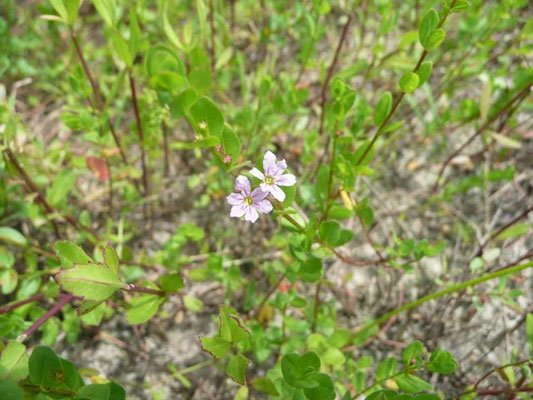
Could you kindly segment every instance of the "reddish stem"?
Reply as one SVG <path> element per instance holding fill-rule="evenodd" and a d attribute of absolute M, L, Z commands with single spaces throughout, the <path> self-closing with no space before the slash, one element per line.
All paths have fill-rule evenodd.
<path fill-rule="evenodd" d="M 12 310 L 25 305 L 32 302 L 41 300 L 43 298 L 43 294 L 39 292 L 39 294 L 34 295 L 27 299 L 16 302 L 0 307 L 0 314 L 3 314 L 8 312 Z"/>
<path fill-rule="evenodd" d="M 49 319 L 60 311 L 64 306 L 75 298 L 74 294 L 69 293 L 64 295 L 63 295 L 57 303 L 44 315 L 40 318 L 28 329 L 22 334 L 18 337 L 17 341 L 23 342 L 30 336 L 44 323 Z"/>

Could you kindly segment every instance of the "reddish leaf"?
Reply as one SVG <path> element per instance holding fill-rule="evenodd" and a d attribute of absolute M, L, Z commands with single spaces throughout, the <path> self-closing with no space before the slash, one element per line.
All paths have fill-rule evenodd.
<path fill-rule="evenodd" d="M 87 166 L 93 173 L 97 179 L 107 181 L 110 177 L 110 172 L 106 160 L 100 158 L 94 157 L 86 157 L 86 162 Z"/>

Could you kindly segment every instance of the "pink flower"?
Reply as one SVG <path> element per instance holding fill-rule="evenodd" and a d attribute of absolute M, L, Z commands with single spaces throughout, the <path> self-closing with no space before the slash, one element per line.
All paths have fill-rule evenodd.
<path fill-rule="evenodd" d="M 261 190 L 261 188 L 256 188 L 255 190 L 251 191 L 250 183 L 247 177 L 240 175 L 236 178 L 235 185 L 235 189 L 237 193 L 233 193 L 227 196 L 227 200 L 230 205 L 232 205 L 230 216 L 240 218 L 244 216 L 244 219 L 253 223 L 259 218 L 259 212 L 264 213 L 269 213 L 273 208 L 271 203 L 265 199 L 268 193 Z"/>
<path fill-rule="evenodd" d="M 282 174 L 287 168 L 286 160 L 277 161 L 276 157 L 272 152 L 267 151 L 264 156 L 263 162 L 264 174 L 256 168 L 253 168 L 250 172 L 251 174 L 262 181 L 260 186 L 263 191 L 272 194 L 274 198 L 280 201 L 284 201 L 285 197 L 285 194 L 279 186 L 291 186 L 296 183 L 296 179 L 294 175 L 290 174 Z"/>

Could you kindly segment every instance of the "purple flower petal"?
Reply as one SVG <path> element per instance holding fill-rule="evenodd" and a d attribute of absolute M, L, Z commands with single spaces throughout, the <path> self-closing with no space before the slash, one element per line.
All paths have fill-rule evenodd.
<path fill-rule="evenodd" d="M 286 174 L 274 178 L 275 183 L 276 185 L 285 186 L 292 186 L 296 183 L 296 179 L 294 175 L 290 174 Z"/>
<path fill-rule="evenodd" d="M 230 214 L 231 217 L 235 217 L 239 218 L 243 216 L 248 208 L 246 204 L 242 203 L 244 204 L 237 205 L 232 207 Z"/>
<path fill-rule="evenodd" d="M 264 181 L 265 177 L 263 173 L 261 171 L 254 167 L 250 172 L 250 174 L 259 179 L 263 181 Z"/>
<path fill-rule="evenodd" d="M 260 185 L 260 189 L 264 192 L 268 194 L 269 193 L 271 192 L 271 185 L 269 185 L 265 183 L 261 183 Z"/>
<path fill-rule="evenodd" d="M 274 169 L 276 161 L 276 157 L 271 151 L 267 151 L 264 156 L 263 161 L 263 166 L 265 175 L 270 176 L 271 176 L 273 172 L 272 170 Z"/>
<path fill-rule="evenodd" d="M 255 189 L 254 190 L 251 194 L 252 200 L 253 198 L 254 203 L 258 203 L 259 202 L 268 196 L 268 192 L 266 192 L 260 187 Z"/>
<path fill-rule="evenodd" d="M 272 194 L 274 198 L 281 202 L 285 200 L 285 194 L 282 189 L 275 185 L 273 185 L 269 187 L 269 192 Z"/>
<path fill-rule="evenodd" d="M 273 207 L 271 203 L 267 200 L 262 200 L 255 205 L 255 207 L 259 212 L 264 213 L 268 213 L 272 211 Z"/>
<path fill-rule="evenodd" d="M 249 221 L 253 223 L 258 219 L 259 215 L 257 211 L 254 207 L 248 207 L 246 210 L 245 216 L 245 220 Z"/>
<path fill-rule="evenodd" d="M 242 175 L 240 175 L 236 178 L 235 183 L 235 190 L 242 193 L 246 195 L 249 195 L 251 190 L 250 185 L 249 179 Z"/>
<path fill-rule="evenodd" d="M 280 160 L 282 161 L 276 162 L 275 167 L 274 167 L 272 172 L 272 176 L 279 176 L 287 169 L 287 165 L 285 160 Z"/>
<path fill-rule="evenodd" d="M 229 204 L 234 206 L 242 204 L 244 201 L 244 196 L 241 194 L 237 193 L 233 193 L 226 197 L 226 198 Z"/>

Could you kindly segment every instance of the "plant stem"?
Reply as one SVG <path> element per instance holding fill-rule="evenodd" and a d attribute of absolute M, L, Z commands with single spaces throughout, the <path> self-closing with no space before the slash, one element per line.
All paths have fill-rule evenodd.
<path fill-rule="evenodd" d="M 73 43 L 75 47 L 78 58 L 82 66 L 82 68 L 89 82 L 94 94 L 96 109 L 102 112 L 104 108 L 104 102 L 97 84 L 92 75 L 89 68 L 84 56 L 80 45 L 76 35 L 71 27 L 70 32 L 70 36 Z M 123 149 L 118 136 L 110 119 L 108 117 L 107 122 L 109 129 L 118 148 L 122 159 L 125 165 L 128 165 L 128 161 L 125 153 Z"/>
<path fill-rule="evenodd" d="M 463 282 L 434 293 L 423 297 L 399 307 L 380 317 L 373 322 L 361 329 L 369 328 L 375 325 L 380 325 L 396 315 L 415 308 L 429 301 L 443 297 L 490 280 L 516 273 L 529 268 L 533 266 L 533 262 L 529 262 L 522 264 L 513 266 L 513 264 L 509 267 L 505 267 L 492 273 L 486 274 L 468 281 Z"/>
<path fill-rule="evenodd" d="M 314 334 L 316 332 L 316 328 L 320 303 L 320 297 L 321 281 L 318 281 L 316 285 L 315 295 L 314 297 L 313 318 L 312 325 L 311 329 Z"/>
<path fill-rule="evenodd" d="M 46 214 L 57 214 L 58 212 L 50 205 L 41 191 L 21 165 L 13 152 L 7 147 L 4 151 L 10 161 L 21 176 L 31 191 L 37 195 L 36 199 L 41 203 L 45 210 Z M 62 217 L 74 228 L 79 231 L 83 230 L 91 234 L 96 240 L 100 240 L 99 235 L 90 227 L 83 225 L 70 215 L 61 214 Z M 59 230 L 55 221 L 51 220 L 53 226 L 57 236 L 59 236 Z"/>
<path fill-rule="evenodd" d="M 53 388 L 47 388 L 45 389 L 39 385 L 33 384 L 28 383 L 23 381 L 18 384 L 23 387 L 23 388 L 31 391 L 38 392 L 46 394 L 50 393 L 51 394 L 56 394 L 69 396 L 71 398 L 76 395 L 76 392 L 69 390 L 65 389 Z"/>
<path fill-rule="evenodd" d="M 510 100 L 497 112 L 490 118 L 468 139 L 456 150 L 448 157 L 441 167 L 438 174 L 434 185 L 432 191 L 434 193 L 436 193 L 439 187 L 439 182 L 445 170 L 454 158 L 459 154 L 469 145 L 482 133 L 501 115 L 508 110 L 516 102 L 528 96 L 533 83 L 533 81 L 530 82 Z"/>
<path fill-rule="evenodd" d="M 214 81 L 216 77 L 216 72 L 215 67 L 216 61 L 215 38 L 216 30 L 215 32 L 214 15 L 214 7 L 213 0 L 209 0 L 209 21 L 211 33 L 210 38 L 210 50 L 211 66 L 211 70 Z"/>
<path fill-rule="evenodd" d="M 348 16 L 348 18 L 343 28 L 334 56 L 327 73 L 326 78 L 322 86 L 321 95 L 321 102 L 320 106 L 321 108 L 320 121 L 319 132 L 319 136 L 321 136 L 323 132 L 324 121 L 325 117 L 325 111 L 327 100 L 327 90 L 338 60 L 339 55 L 348 33 L 348 29 L 352 20 L 352 16 Z"/>
<path fill-rule="evenodd" d="M 130 69 L 129 74 L 129 80 L 134 111 L 137 127 L 139 139 L 139 143 L 141 151 L 141 159 L 142 175 L 144 191 L 144 197 L 148 196 L 149 190 L 148 173 L 146 163 L 146 157 L 144 145 L 144 136 L 138 103 L 135 85 L 135 81 L 132 73 Z"/>
<path fill-rule="evenodd" d="M 75 298 L 74 294 L 69 293 L 61 296 L 58 302 L 44 315 L 40 318 L 29 328 L 17 338 L 17 341 L 22 343 L 30 336 L 45 322 L 60 311 L 64 306 Z"/>
<path fill-rule="evenodd" d="M 23 179 L 30 190 L 31 191 L 36 194 L 36 200 L 41 203 L 45 210 L 46 214 L 53 214 L 54 210 L 48 202 L 43 194 L 36 184 L 33 181 L 25 170 L 19 162 L 17 158 L 13 152 L 7 147 L 3 150 L 9 160 L 13 165 L 19 174 Z M 49 219 L 53 227 L 55 234 L 58 239 L 61 237 L 59 229 L 57 224 L 55 220 Z"/>
<path fill-rule="evenodd" d="M 384 121 L 380 125 L 377 131 L 372 138 L 371 141 L 355 164 L 357 167 L 363 161 L 369 152 L 383 132 L 388 123 L 396 111 L 398 107 L 405 95 L 405 93 L 403 92 L 398 95 L 389 113 Z M 416 64 L 416 65 L 412 72 L 415 73 L 417 72 L 428 54 L 428 51 L 424 49 Z M 453 7 L 457 0 L 453 0 L 450 5 L 448 11 L 444 14 L 436 28 L 437 29 L 441 28 L 444 23 L 449 15 L 450 11 Z"/>
<path fill-rule="evenodd" d="M 370 265 L 374 265 L 380 263 L 380 260 L 362 261 L 349 258 L 340 253 L 335 249 L 317 237 L 314 237 L 313 240 L 317 243 L 321 245 L 329 250 L 338 258 L 342 261 L 350 265 L 361 267 Z M 305 233 L 304 228 L 295 220 L 289 214 L 284 214 L 283 217 L 299 230 L 301 233 Z"/>
<path fill-rule="evenodd" d="M 41 300 L 45 296 L 41 293 L 32 296 L 24 300 L 5 305 L 5 306 L 0 307 L 0 314 L 3 314 L 8 312 L 12 310 L 25 305 L 32 302 Z"/>
<path fill-rule="evenodd" d="M 252 310 L 251 315 L 256 316 L 264 306 L 265 304 L 268 300 L 276 291 L 284 279 L 285 279 L 286 275 L 284 272 L 278 279 L 265 296 L 259 304 L 255 310 Z"/>
<path fill-rule="evenodd" d="M 164 176 L 166 179 L 169 175 L 169 157 L 168 136 L 168 131 L 167 126 L 163 120 L 161 127 L 162 125 L 163 140 L 164 162 Z"/>

